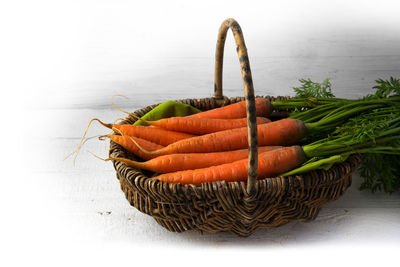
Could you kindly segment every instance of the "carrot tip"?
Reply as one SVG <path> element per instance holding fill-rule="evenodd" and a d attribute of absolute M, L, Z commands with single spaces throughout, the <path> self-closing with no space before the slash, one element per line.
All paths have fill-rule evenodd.
<path fill-rule="evenodd" d="M 85 151 L 91 154 L 95 157 L 101 160 L 105 161 L 109 161 L 111 159 L 106 158 L 102 158 L 96 155 L 92 152 L 88 150 Z"/>
<path fill-rule="evenodd" d="M 127 99 L 130 99 L 126 96 L 124 95 L 120 95 L 116 94 L 118 95 L 113 95 L 111 98 L 111 103 L 113 107 L 122 112 L 128 114 L 132 114 L 128 112 L 121 109 L 115 105 L 113 100 L 115 96 L 118 96 L 123 97 Z"/>
<path fill-rule="evenodd" d="M 70 157 L 75 154 L 75 156 L 73 160 L 73 165 L 75 166 L 77 156 L 78 156 L 80 150 L 85 143 L 89 140 L 97 137 L 101 140 L 100 138 L 102 137 L 106 137 L 109 135 L 95 135 L 97 136 L 88 137 L 85 139 L 83 138 L 76 149 L 65 157 L 64 160 L 68 159 Z"/>

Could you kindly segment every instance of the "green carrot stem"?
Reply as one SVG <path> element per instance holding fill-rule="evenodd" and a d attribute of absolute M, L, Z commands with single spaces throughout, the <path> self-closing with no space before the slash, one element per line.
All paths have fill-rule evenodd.
<path fill-rule="evenodd" d="M 374 110 L 375 106 L 373 105 L 384 106 L 382 107 L 389 105 L 389 106 L 394 105 L 396 101 L 391 100 L 387 99 L 373 99 L 371 100 L 360 100 L 344 105 L 343 105 L 338 108 L 331 111 L 326 117 L 326 118 L 330 118 L 332 116 L 336 117 L 338 115 L 336 114 L 341 114 L 342 110 L 348 111 L 350 110 L 355 111 L 358 109 L 352 109 L 361 106 L 360 111 L 366 110 L 370 109 L 367 107 L 369 107 Z"/>
<path fill-rule="evenodd" d="M 330 111 L 334 108 L 335 108 L 339 107 L 338 103 L 328 103 L 330 104 L 326 104 L 314 107 L 314 108 L 299 112 L 295 112 L 294 111 L 293 116 L 306 116 L 310 114 L 319 113 L 322 111 Z"/>
<path fill-rule="evenodd" d="M 399 117 L 388 122 L 389 125 L 392 125 L 400 121 L 400 115 Z"/>
<path fill-rule="evenodd" d="M 320 119 L 325 117 L 329 111 L 325 111 L 327 112 L 321 112 L 311 117 L 311 115 L 309 118 L 305 118 L 301 119 L 303 122 L 310 123 L 318 121 Z"/>
<path fill-rule="evenodd" d="M 400 133 L 400 127 L 392 128 L 394 127 L 390 128 L 379 135 L 379 137 L 382 137 L 395 134 Z"/>
<path fill-rule="evenodd" d="M 286 100 L 280 100 L 274 101 L 270 104 L 276 109 L 281 109 L 302 108 L 310 108 L 317 107 L 317 106 L 331 103 L 344 102 L 349 102 L 354 100 L 343 99 L 339 98 L 321 98 L 309 97 L 307 98 L 294 98 Z"/>
<path fill-rule="evenodd" d="M 400 140 L 400 135 L 388 136 L 388 132 L 395 134 L 400 132 L 400 127 L 386 132 L 380 135 L 374 140 L 360 142 L 351 138 L 351 136 L 347 136 L 332 140 L 324 142 L 314 143 L 307 145 L 303 146 L 303 150 L 305 154 L 308 158 L 325 156 L 337 154 L 346 153 L 357 151 L 357 149 L 363 149 L 367 148 L 372 149 L 377 145 L 386 143 L 397 140 Z"/>
<path fill-rule="evenodd" d="M 368 106 L 364 106 L 351 109 L 343 112 L 339 112 L 335 114 L 329 115 L 329 114 L 319 121 L 315 123 L 314 124 L 313 122 L 314 126 L 319 126 L 333 122 L 337 121 L 340 119 L 345 119 L 355 114 L 360 113 L 363 111 L 368 110 L 370 110 L 382 106 L 380 105 L 370 105 L 372 106 L 366 105 Z"/>
<path fill-rule="evenodd" d="M 332 165 L 336 163 L 343 162 L 347 159 L 350 154 L 344 154 L 340 155 L 336 155 L 316 161 L 306 164 L 300 167 L 285 173 L 281 174 L 281 176 L 286 176 L 299 174 L 317 169 L 323 169 L 328 170 Z"/>
<path fill-rule="evenodd" d="M 325 116 L 333 109 L 334 109 L 338 106 L 336 105 L 326 104 L 328 105 L 319 106 L 309 110 L 299 112 L 295 112 L 293 113 L 289 116 L 290 118 L 299 119 L 303 121 L 304 122 L 312 122 L 324 117 Z"/>
<path fill-rule="evenodd" d="M 356 149 L 354 153 L 361 153 L 359 154 L 370 153 L 387 154 L 396 155 L 400 155 L 400 148 L 388 146 L 387 147 L 381 146 L 377 146 L 379 147 L 366 148 L 357 150 Z"/>
<path fill-rule="evenodd" d="M 355 154 L 363 154 L 368 153 L 381 154 L 400 155 L 400 148 L 396 147 L 384 146 L 378 146 L 376 147 L 370 147 L 362 149 L 351 151 L 344 153 L 331 156 L 317 160 L 311 161 L 306 162 L 301 166 L 288 172 L 281 174 L 281 176 L 297 175 L 298 174 L 318 169 L 322 169 L 327 170 L 337 163 L 344 162 L 350 155 Z"/>

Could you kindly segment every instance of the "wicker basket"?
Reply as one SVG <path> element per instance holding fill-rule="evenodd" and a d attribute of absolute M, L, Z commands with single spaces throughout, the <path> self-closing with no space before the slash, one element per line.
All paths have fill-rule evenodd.
<path fill-rule="evenodd" d="M 351 175 L 360 162 L 360 156 L 351 156 L 343 163 L 335 165 L 327 171 L 322 170 L 312 171 L 301 175 L 282 177 L 268 178 L 257 181 L 257 139 L 255 119 L 255 99 L 249 62 L 242 32 L 238 23 L 232 19 L 227 19 L 222 24 L 219 31 L 217 44 L 215 72 L 215 96 L 210 98 L 177 100 L 183 103 L 189 104 L 201 110 L 209 110 L 246 99 L 249 134 L 249 174 L 247 182 L 226 182 L 222 181 L 192 185 L 171 184 L 155 180 L 150 180 L 145 173 L 115 161 L 113 163 L 121 188 L 130 204 L 142 212 L 151 216 L 162 226 L 173 232 L 180 232 L 191 230 L 210 233 L 225 232 L 230 232 L 240 236 L 248 236 L 260 228 L 271 228 L 283 225 L 289 222 L 309 221 L 315 219 L 319 211 L 323 205 L 339 198 L 351 184 Z M 222 67 L 224 43 L 228 29 L 232 30 L 236 44 L 240 62 L 245 93 L 245 97 L 227 98 L 222 95 Z M 111 142 L 110 151 L 110 157 L 134 157 L 116 143 Z M 140 117 L 154 108 L 157 104 L 133 112 Z M 133 123 L 136 119 L 129 116 L 124 123 Z M 264 96 L 270 100 L 281 99 L 272 97 Z"/>

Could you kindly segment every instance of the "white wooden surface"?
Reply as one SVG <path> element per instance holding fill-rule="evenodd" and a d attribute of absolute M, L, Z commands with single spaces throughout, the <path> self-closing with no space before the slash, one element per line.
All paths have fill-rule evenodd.
<path fill-rule="evenodd" d="M 9 164 L 3 170 L 1 198 L 6 219 L 2 222 L 1 231 L 8 248 L 5 258 L 17 263 L 37 262 L 47 266 L 57 261 L 60 265 L 83 264 L 124 264 L 129 258 L 134 262 L 142 255 L 167 265 L 168 253 L 204 253 L 212 248 L 222 254 L 212 256 L 215 262 L 225 262 L 223 256 L 240 263 L 254 263 L 246 256 L 239 257 L 234 251 L 261 252 L 273 251 L 286 261 L 294 261 L 311 250 L 318 253 L 309 256 L 322 260 L 328 251 L 334 254 L 326 264 L 343 261 L 340 256 L 350 258 L 356 263 L 381 264 L 392 260 L 400 243 L 400 195 L 362 192 L 358 190 L 361 180 L 356 172 L 351 187 L 341 199 L 326 206 L 315 221 L 307 223 L 292 223 L 272 230 L 260 230 L 248 238 L 238 238 L 230 234 L 171 233 L 158 226 L 152 218 L 130 207 L 121 191 L 112 166 L 93 157 L 86 150 L 106 157 L 106 145 L 96 139 L 87 142 L 75 165 L 62 159 L 74 150 L 89 120 L 94 116 L 108 122 L 125 115 L 112 108 L 109 101 L 113 94 L 127 95 L 129 100 L 117 99 L 122 108 L 133 110 L 165 100 L 211 96 L 213 89 L 213 67 L 216 31 L 223 19 L 234 16 L 241 24 L 248 48 L 256 93 L 260 95 L 292 95 L 292 87 L 298 85 L 298 79 L 310 77 L 317 82 L 330 77 L 336 96 L 354 98 L 368 94 L 377 78 L 400 77 L 399 7 L 394 1 L 332 2 L 323 5 L 317 1 L 250 3 L 242 8 L 236 1 L 189 4 L 183 1 L 149 3 L 124 1 L 36 2 L 24 4 L 24 9 L 12 5 L 6 18 L 15 25 L 8 32 L 14 41 L 6 47 L 8 63 L 4 77 L 11 96 L 2 111 L 8 130 L 4 139 L 4 158 Z M 224 70 L 224 95 L 229 96 L 243 95 L 239 68 L 231 35 L 227 39 Z M 108 133 L 96 123 L 89 130 L 89 136 Z M 23 141 L 15 144 L 9 134 L 14 129 Z M 18 11 L 25 17 L 21 21 L 10 17 Z M 253 254 L 253 260 L 258 260 L 261 254 Z M 202 261 L 198 260 L 190 263 L 198 266 Z M 25 123 L 23 132 L 19 122 Z M 22 97 L 22 108 L 17 100 Z"/>

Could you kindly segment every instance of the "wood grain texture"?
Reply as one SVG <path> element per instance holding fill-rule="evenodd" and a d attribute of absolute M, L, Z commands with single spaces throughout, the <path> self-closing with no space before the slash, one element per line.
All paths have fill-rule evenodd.
<path fill-rule="evenodd" d="M 170 58 L 161 58 L 157 59 L 146 57 L 123 62 L 119 65 L 95 66 L 90 69 L 90 74 L 84 76 L 80 75 L 75 79 L 57 83 L 48 90 L 40 90 L 36 92 L 37 100 L 25 103 L 25 108 L 57 109 L 61 108 L 74 109 L 110 109 L 110 99 L 113 94 L 120 94 L 128 96 L 130 100 L 121 99 L 115 102 L 121 107 L 135 110 L 168 99 L 194 98 L 209 97 L 213 95 L 214 57 L 210 57 Z M 251 63 L 255 95 L 294 95 L 292 88 L 300 85 L 298 80 L 302 78 L 310 78 L 314 81 L 321 82 L 326 78 L 330 78 L 334 94 L 339 97 L 356 98 L 371 92 L 377 78 L 387 79 L 391 76 L 398 76 L 400 72 L 400 55 L 340 56 L 284 56 L 262 57 L 253 56 L 250 49 Z M 236 57 L 226 56 L 224 62 L 224 96 L 243 96 L 243 89 L 240 70 Z M 234 50 L 224 54 L 235 54 Z M 44 89 L 50 86 L 43 84 Z"/>

